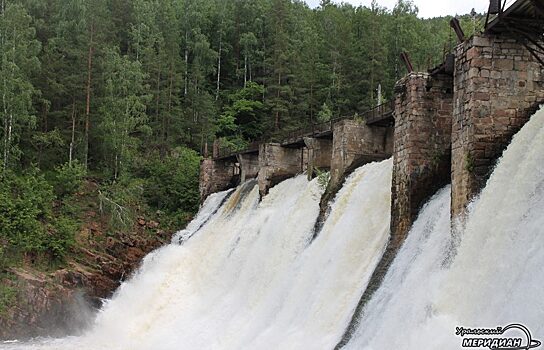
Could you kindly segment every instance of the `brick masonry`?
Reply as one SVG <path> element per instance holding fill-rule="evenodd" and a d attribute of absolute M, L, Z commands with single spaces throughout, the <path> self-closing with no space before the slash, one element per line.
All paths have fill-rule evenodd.
<path fill-rule="evenodd" d="M 391 223 L 392 243 L 397 246 L 401 244 L 404 239 L 424 202 L 439 189 L 450 182 L 451 132 L 453 82 L 451 76 L 441 75 L 431 76 L 426 73 L 411 73 L 396 84 L 394 147 L 393 160 Z"/>
<path fill-rule="evenodd" d="M 329 183 L 329 188 L 337 188 L 341 186 L 346 175 L 358 167 L 366 163 L 377 160 L 382 160 L 390 157 L 392 152 L 393 140 L 393 127 L 378 127 L 368 126 L 361 120 L 343 120 L 333 124 L 333 135 L 331 165 L 331 179 Z"/>
<path fill-rule="evenodd" d="M 485 184 L 497 159 L 510 141 L 512 136 L 521 128 L 535 111 L 539 103 L 544 102 L 543 68 L 522 44 L 513 39 L 488 35 L 476 36 L 457 46 L 456 53 L 452 134 L 452 216 L 457 217 L 464 212 L 467 205 Z"/>
<path fill-rule="evenodd" d="M 320 138 L 305 137 L 304 142 L 307 148 L 307 169 L 308 179 L 312 179 L 315 174 L 315 170 L 318 169 L 324 171 L 329 171 L 331 167 L 332 149 L 332 139 Z"/>
<path fill-rule="evenodd" d="M 264 143 L 259 146 L 259 164 L 258 183 L 261 196 L 267 195 L 269 189 L 284 180 L 297 174 L 302 173 L 305 167 L 304 162 L 304 148 L 293 148 L 283 147 L 278 143 Z"/>
<path fill-rule="evenodd" d="M 202 202 L 211 194 L 217 192 L 222 191 L 235 186 L 239 183 L 239 169 L 233 159 L 215 160 L 210 158 L 206 158 L 201 161 L 200 167 L 199 184 L 200 197 Z"/>

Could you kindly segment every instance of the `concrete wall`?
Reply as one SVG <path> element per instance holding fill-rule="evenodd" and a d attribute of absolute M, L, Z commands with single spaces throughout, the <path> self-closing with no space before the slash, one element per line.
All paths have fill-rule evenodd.
<path fill-rule="evenodd" d="M 245 154 L 237 154 L 237 158 L 240 168 L 240 182 L 242 183 L 250 179 L 256 178 L 260 169 L 259 164 L 259 153 L 247 153 Z"/>
<path fill-rule="evenodd" d="M 392 128 L 382 127 L 374 127 L 366 125 L 363 121 L 351 120 L 343 120 L 334 124 L 333 129 L 332 154 L 331 161 L 331 179 L 329 185 L 330 188 L 335 188 L 341 185 L 345 176 L 359 166 L 372 161 L 385 159 L 391 156 L 392 150 L 392 139 L 393 137 Z"/>
<path fill-rule="evenodd" d="M 304 167 L 303 160 L 304 148 L 293 148 L 283 147 L 277 143 L 266 143 L 259 146 L 259 165 L 258 182 L 260 194 L 263 196 L 267 194 L 269 189 L 278 183 L 303 171 Z"/>
<path fill-rule="evenodd" d="M 536 109 L 538 104 L 544 101 L 544 93 L 542 67 L 522 44 L 512 39 L 499 38 L 492 36 L 476 36 L 456 48 L 455 80 L 452 137 L 452 215 L 457 216 L 463 213 L 470 200 L 481 190 L 488 178 L 496 160 L 510 141 L 511 137 L 520 129 Z"/>
<path fill-rule="evenodd" d="M 199 190 L 202 203 L 210 194 L 228 189 L 237 185 L 239 181 L 239 169 L 236 164 L 232 159 L 218 160 L 214 160 L 210 158 L 206 158 L 201 161 L 200 167 Z"/>
<path fill-rule="evenodd" d="M 453 83 L 451 76 L 438 75 L 433 77 L 426 73 L 411 73 L 396 84 L 394 147 L 393 160 L 391 224 L 392 244 L 400 245 L 425 201 L 439 189 L 450 182 L 451 138 L 451 130 Z"/>
<path fill-rule="evenodd" d="M 316 169 L 327 171 L 331 169 L 332 147 L 332 139 L 321 139 L 308 137 L 304 137 L 304 142 L 307 148 L 307 168 L 308 180 L 312 179 L 315 174 Z"/>

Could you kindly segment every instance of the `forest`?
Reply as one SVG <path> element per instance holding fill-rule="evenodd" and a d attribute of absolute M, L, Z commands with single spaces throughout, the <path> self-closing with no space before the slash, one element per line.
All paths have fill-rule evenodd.
<path fill-rule="evenodd" d="M 457 42 L 448 24 L 451 17 L 420 19 L 415 5 L 410 0 L 399 0 L 393 9 L 386 9 L 374 1 L 370 7 L 360 7 L 323 0 L 316 10 L 299 0 L 0 0 L 0 105 L 0 271 L 10 266 L 28 265 L 43 269 L 55 268 L 77 253 L 78 235 L 87 220 L 101 221 L 106 237 L 130 230 L 138 217 L 152 218 L 166 230 L 182 229 L 199 206 L 198 180 L 199 162 L 207 145 L 216 140 L 222 145 L 241 148 L 254 140 L 273 139 L 302 126 L 340 116 L 355 115 L 391 98 L 395 81 L 407 73 L 399 55 L 407 51 L 416 69 L 424 71 L 439 64 Z M 471 36 L 481 25 L 481 15 L 473 13 L 459 17 L 466 34 Z"/>

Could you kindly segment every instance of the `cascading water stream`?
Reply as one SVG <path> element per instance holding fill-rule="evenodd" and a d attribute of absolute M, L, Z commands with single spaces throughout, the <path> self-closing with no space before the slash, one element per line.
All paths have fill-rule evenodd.
<path fill-rule="evenodd" d="M 228 190 L 211 194 L 204 202 L 197 215 L 187 226 L 186 228 L 176 233 L 172 239 L 172 243 L 182 243 L 190 238 L 212 218 L 219 210 L 223 203 L 227 200 L 234 190 L 230 189 Z"/>
<path fill-rule="evenodd" d="M 124 283 L 100 311 L 92 328 L 81 336 L 61 339 L 40 339 L 33 342 L 0 345 L 8 349 L 191 349 L 332 349 L 340 339 L 377 263 L 381 257 L 389 236 L 390 190 L 392 160 L 364 165 L 353 173 L 335 198 L 330 214 L 316 239 L 311 242 L 322 190 L 316 180 L 309 182 L 302 176 L 286 180 L 270 190 L 261 202 L 254 182 L 245 183 L 234 191 L 215 194 L 208 199 L 195 220 L 168 245 L 148 255 L 137 273 Z M 347 349 L 459 349 L 462 340 L 455 333 L 455 327 L 494 327 L 519 322 L 527 326 L 538 339 L 544 338 L 544 303 L 541 288 L 544 277 L 544 241 L 540 235 L 544 223 L 544 111 L 539 111 L 514 138 L 479 197 L 471 204 L 464 227 L 456 237 L 451 236 L 449 215 L 450 187 L 443 188 L 424 207 L 380 286 L 363 310 L 360 326 L 347 345 Z"/>
<path fill-rule="evenodd" d="M 33 343 L 11 344 L 9 348 L 68 349 L 320 349 L 332 348 L 346 326 L 365 286 L 383 251 L 389 235 L 391 160 L 370 164 L 358 169 L 349 177 L 333 203 L 330 215 L 318 237 L 312 242 L 314 224 L 319 212 L 319 201 L 323 191 L 316 180 L 309 182 L 301 175 L 276 185 L 260 203 L 258 189 L 254 182 L 242 185 L 235 192 L 217 194 L 208 199 L 195 221 L 173 239 L 173 243 L 148 255 L 136 275 L 122 285 L 99 313 L 93 327 L 82 336 L 55 340 L 43 339 Z"/>
<path fill-rule="evenodd" d="M 455 240 L 450 234 L 446 189 L 438 194 L 422 212 L 382 284 L 364 310 L 360 327 L 346 348 L 351 349 L 460 349 L 461 337 L 455 335 L 457 326 L 475 328 L 504 326 L 514 323 L 520 323 L 529 328 L 537 340 L 544 338 L 544 299 L 542 295 L 544 276 L 544 241 L 542 237 L 544 222 L 544 110 L 539 110 L 513 139 L 480 195 L 470 206 L 464 229 Z M 458 242 L 456 248 L 452 251 L 452 242 Z"/>

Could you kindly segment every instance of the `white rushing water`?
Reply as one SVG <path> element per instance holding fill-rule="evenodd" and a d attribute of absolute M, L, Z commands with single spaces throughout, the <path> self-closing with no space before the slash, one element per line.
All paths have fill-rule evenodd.
<path fill-rule="evenodd" d="M 245 349 L 327 349 L 333 347 L 342 334 L 373 270 L 380 258 L 389 236 L 390 187 L 392 162 L 388 161 L 369 164 L 354 171 L 336 197 L 329 216 L 317 238 L 312 243 L 313 229 L 319 210 L 319 201 L 323 191 L 316 180 L 308 182 L 304 175 L 287 180 L 272 188 L 259 204 L 258 189 L 254 182 L 244 184 L 231 194 L 221 193 L 211 197 L 204 205 L 196 219 L 172 240 L 176 243 L 181 237 L 182 245 L 173 243 L 148 255 L 138 273 L 122 285 L 99 313 L 93 327 L 82 336 L 59 339 L 43 339 L 29 343 L 5 345 L 12 349 Z"/>
<path fill-rule="evenodd" d="M 472 204 L 458 247 L 452 252 L 448 213 L 449 196 L 446 189 L 439 193 L 423 210 L 380 287 L 364 310 L 361 325 L 346 349 L 460 349 L 461 338 L 455 335 L 456 326 L 473 328 L 505 326 L 512 323 L 520 323 L 528 327 L 534 337 L 542 341 L 544 337 L 544 300 L 542 290 L 544 283 L 544 144 L 544 110 L 539 110 L 515 137 L 499 162 L 482 193 Z"/>
<path fill-rule="evenodd" d="M 42 339 L 27 343 L 0 345 L 9 349 L 135 349 L 225 349 L 312 349 L 332 349 L 341 338 L 389 238 L 391 169 L 392 160 L 364 165 L 353 173 L 335 198 L 330 214 L 317 238 L 311 242 L 322 190 L 316 180 L 308 182 L 303 175 L 287 180 L 270 190 L 260 203 L 255 182 L 248 182 L 234 191 L 215 194 L 207 200 L 196 219 L 173 239 L 173 243 L 147 255 L 139 271 L 120 287 L 99 313 L 93 327 L 81 336 L 61 339 Z M 544 113 L 538 111 L 511 142 L 479 197 L 471 204 L 464 229 L 453 239 L 450 228 L 450 187 L 443 188 L 425 205 L 380 286 L 364 308 L 360 324 L 346 349 L 460 349 L 461 338 L 455 335 L 456 326 L 475 328 L 503 326 L 521 322 L 541 341 L 544 337 L 544 300 L 542 292 L 544 277 L 544 143 Z"/>
<path fill-rule="evenodd" d="M 233 189 L 228 190 L 219 192 L 209 195 L 202 205 L 196 217 L 189 223 L 185 229 L 181 230 L 175 234 L 172 238 L 172 243 L 182 243 L 190 238 L 199 230 L 211 219 L 213 215 L 217 213 L 224 202 L 228 196 L 232 193 Z"/>

